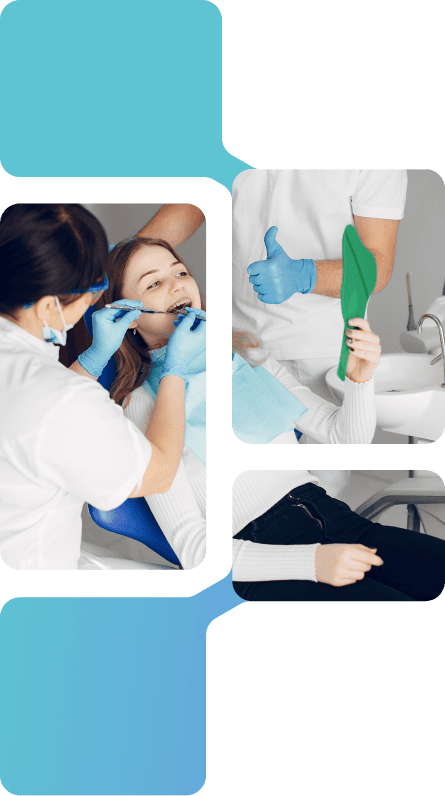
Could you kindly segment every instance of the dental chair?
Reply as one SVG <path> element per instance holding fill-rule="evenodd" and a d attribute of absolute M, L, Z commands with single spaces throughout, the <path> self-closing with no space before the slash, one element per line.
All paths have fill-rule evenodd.
<path fill-rule="evenodd" d="M 180 562 L 164 535 L 149 507 L 145 498 L 133 498 L 127 500 L 117 508 L 109 511 L 102 511 L 88 504 L 88 510 L 91 518 L 99 527 L 111 532 L 137 540 L 152 550 L 171 564 L 180 567 Z M 115 375 L 116 369 L 114 357 L 108 363 L 98 381 L 105 389 L 109 391 Z M 92 315 L 95 310 L 93 306 L 87 310 L 84 317 L 88 331 L 92 335 Z"/>
<path fill-rule="evenodd" d="M 429 471 L 412 471 L 412 476 L 389 485 L 374 495 L 355 509 L 356 513 L 372 521 L 378 521 L 381 515 L 392 506 L 403 504 L 407 506 L 407 529 L 416 532 L 421 532 L 421 525 L 425 534 L 445 539 L 445 488 L 442 479 Z"/>

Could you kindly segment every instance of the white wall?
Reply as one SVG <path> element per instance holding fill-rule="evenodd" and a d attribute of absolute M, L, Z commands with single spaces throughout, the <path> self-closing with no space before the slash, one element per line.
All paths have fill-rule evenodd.
<path fill-rule="evenodd" d="M 443 180 L 437 173 L 427 170 L 409 170 L 406 208 L 404 217 L 400 223 L 393 275 L 389 284 L 384 290 L 372 296 L 369 303 L 368 316 L 372 329 L 380 336 L 383 353 L 394 353 L 403 351 L 399 341 L 400 335 L 406 328 L 408 317 L 408 304 L 406 282 L 406 273 L 412 270 L 411 287 L 414 315 L 416 322 L 436 297 L 442 294 L 445 280 L 445 188 Z"/>
<path fill-rule="evenodd" d="M 104 227 L 110 244 L 115 244 L 124 238 L 132 236 L 142 228 L 155 214 L 161 208 L 162 204 L 85 204 L 84 206 L 98 218 Z M 177 251 L 190 269 L 198 284 L 201 293 L 205 300 L 206 278 L 206 253 L 205 222 L 191 238 L 183 244 L 177 247 Z"/>

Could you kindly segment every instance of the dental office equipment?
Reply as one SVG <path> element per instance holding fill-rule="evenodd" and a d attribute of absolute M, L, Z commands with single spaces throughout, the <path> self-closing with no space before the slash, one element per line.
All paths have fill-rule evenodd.
<path fill-rule="evenodd" d="M 141 307 L 140 311 L 141 313 L 158 314 L 171 314 L 177 315 L 183 312 L 184 308 L 176 310 L 166 311 L 158 311 L 151 309 L 146 308 L 142 309 Z M 105 307 L 107 308 L 127 310 L 133 310 L 136 308 L 125 305 L 111 304 L 106 304 Z M 206 321 L 206 318 L 200 318 L 200 321 Z"/>
<path fill-rule="evenodd" d="M 442 325 L 440 321 L 436 316 L 429 313 L 425 313 L 420 319 L 417 325 L 417 330 L 420 335 L 423 323 L 426 318 L 433 320 L 436 324 L 438 329 L 440 340 L 441 349 L 441 353 L 430 362 L 431 366 L 435 364 L 442 358 L 444 367 L 444 381 L 441 385 L 442 388 L 445 388 L 445 344 L 444 331 Z"/>
<path fill-rule="evenodd" d="M 410 280 L 410 276 L 413 272 L 408 272 L 406 275 L 407 288 L 408 294 L 409 313 L 407 327 L 407 331 L 412 331 L 416 329 L 416 324 L 414 318 L 412 301 L 411 296 Z"/>

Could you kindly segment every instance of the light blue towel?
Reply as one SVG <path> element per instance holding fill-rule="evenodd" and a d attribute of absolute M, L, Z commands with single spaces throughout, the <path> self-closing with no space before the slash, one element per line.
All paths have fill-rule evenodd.
<path fill-rule="evenodd" d="M 296 398 L 273 376 L 263 367 L 252 368 L 237 354 L 232 354 L 232 421 L 233 429 L 237 437 L 245 442 L 254 443 L 270 443 L 281 434 L 295 429 L 294 421 L 306 412 L 307 408 Z"/>
<path fill-rule="evenodd" d="M 204 350 L 189 366 L 188 373 L 188 380 L 185 392 L 185 410 L 186 420 L 185 443 L 198 457 L 205 466 L 206 462 L 206 354 Z M 166 346 L 150 352 L 152 364 L 149 375 L 143 385 L 144 389 L 155 399 L 157 392 L 166 351 Z"/>

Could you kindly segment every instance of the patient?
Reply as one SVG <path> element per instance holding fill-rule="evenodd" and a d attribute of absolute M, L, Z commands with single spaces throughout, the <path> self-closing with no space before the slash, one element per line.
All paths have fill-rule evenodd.
<path fill-rule="evenodd" d="M 235 592 L 248 601 L 405 601 L 434 599 L 442 592 L 445 581 L 445 541 L 425 534 L 372 522 L 355 513 L 344 503 L 329 496 L 318 484 L 318 479 L 307 471 L 249 471 L 241 474 L 235 481 L 233 493 L 233 576 Z"/>
<path fill-rule="evenodd" d="M 108 267 L 109 287 L 102 301 L 108 303 L 122 299 L 142 301 L 147 308 L 156 310 L 162 314 L 142 314 L 126 335 L 120 349 L 116 354 L 117 374 L 110 391 L 111 397 L 124 408 L 124 413 L 141 429 L 146 427 L 153 408 L 166 345 L 179 316 L 171 312 L 193 307 L 198 315 L 205 316 L 198 286 L 186 265 L 169 244 L 162 240 L 147 238 L 136 238 L 115 247 L 110 254 Z M 186 390 L 186 424 L 185 445 L 181 463 L 169 493 L 150 496 L 148 503 L 156 520 L 184 568 L 191 568 L 202 562 L 205 551 L 205 354 L 193 362 Z"/>
<path fill-rule="evenodd" d="M 360 317 L 349 320 L 350 326 L 346 333 L 350 350 L 347 365 L 343 406 L 338 407 L 315 394 L 308 388 L 303 386 L 279 363 L 267 351 L 260 349 L 257 339 L 249 332 L 233 332 L 232 386 L 233 400 L 233 428 L 238 437 L 247 442 L 295 444 L 303 432 L 321 443 L 371 443 L 375 431 L 376 421 L 373 375 L 379 361 L 381 350 L 378 337 L 371 331 L 368 321 Z"/>

